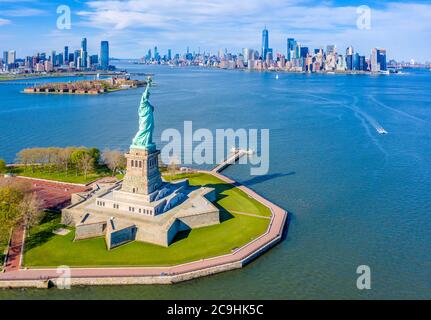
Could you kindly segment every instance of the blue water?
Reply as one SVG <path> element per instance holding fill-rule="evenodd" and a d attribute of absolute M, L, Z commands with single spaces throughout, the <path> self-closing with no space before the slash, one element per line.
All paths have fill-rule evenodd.
<path fill-rule="evenodd" d="M 255 73 L 232 71 L 128 65 L 128 69 L 154 73 L 155 85 L 150 99 L 156 108 L 155 140 L 160 145 L 160 132 L 166 128 L 182 128 L 184 120 L 192 120 L 195 128 L 270 128 L 270 173 L 265 177 L 252 177 L 248 166 L 237 165 L 229 168 L 225 173 L 252 188 L 292 213 L 287 239 L 244 269 L 170 286 L 151 286 L 75 288 L 70 291 L 40 290 L 0 291 L 0 298 L 130 298 L 134 299 L 167 298 L 264 298 L 268 299 L 323 298 L 431 298 L 431 72 L 421 71 L 389 76 L 281 74 L 278 81 L 273 73 Z M 130 90 L 93 97 L 19 94 L 24 86 L 0 84 L 0 156 L 11 162 L 18 151 L 24 147 L 82 145 L 126 150 L 137 128 L 136 110 L 141 90 Z M 356 287 L 356 268 L 360 265 L 369 265 L 372 273 L 372 290 L 359 291 Z M 381 126 L 390 133 L 380 136 L 375 130 Z"/>

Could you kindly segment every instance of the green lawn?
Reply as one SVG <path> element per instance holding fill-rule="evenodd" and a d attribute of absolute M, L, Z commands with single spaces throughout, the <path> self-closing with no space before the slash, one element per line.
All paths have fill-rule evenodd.
<path fill-rule="evenodd" d="M 251 213 L 265 216 L 269 215 L 269 210 L 239 190 L 210 175 L 204 174 L 190 175 L 190 185 L 205 185 L 215 187 L 218 193 L 216 204 L 221 208 L 221 224 L 180 233 L 172 244 L 167 248 L 140 242 L 135 242 L 107 251 L 103 238 L 92 239 L 73 242 L 74 231 L 65 236 L 54 235 L 52 231 L 59 227 L 59 217 L 49 213 L 41 224 L 31 230 L 25 246 L 24 264 L 28 267 L 44 267 L 66 265 L 74 267 L 83 266 L 149 266 L 177 264 L 230 253 L 232 249 L 240 247 L 265 232 L 271 220 L 233 213 L 231 210 Z"/>
<path fill-rule="evenodd" d="M 209 174 L 197 173 L 195 174 L 180 174 L 173 177 L 174 181 L 176 179 L 189 178 L 189 184 L 197 186 L 207 186 L 216 188 L 217 196 L 217 204 L 226 210 L 242 212 L 259 215 L 270 217 L 271 213 L 270 210 L 259 202 L 250 197 L 240 189 L 236 188 Z"/>
<path fill-rule="evenodd" d="M 63 182 L 69 183 L 86 184 L 93 181 L 103 177 L 109 176 L 111 172 L 109 172 L 104 168 L 99 169 L 94 172 L 87 175 L 87 177 L 80 173 L 77 176 L 74 170 L 69 170 L 67 176 L 65 171 L 55 172 L 50 173 L 47 169 L 35 168 L 33 173 L 31 168 L 18 167 L 14 167 L 11 171 L 12 173 L 17 175 L 26 177 L 44 179 Z"/>

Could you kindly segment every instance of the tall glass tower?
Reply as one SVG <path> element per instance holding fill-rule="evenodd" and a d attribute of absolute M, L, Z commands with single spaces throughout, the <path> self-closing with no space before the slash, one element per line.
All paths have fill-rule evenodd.
<path fill-rule="evenodd" d="M 81 67 L 87 67 L 87 40 L 86 38 L 82 38 L 81 45 Z"/>
<path fill-rule="evenodd" d="M 269 45 L 269 33 L 265 26 L 264 30 L 262 32 L 262 51 L 261 53 L 262 59 L 266 59 L 267 53 L 268 53 Z"/>
<path fill-rule="evenodd" d="M 70 47 L 66 46 L 64 48 L 64 63 L 67 63 L 69 60 L 69 48 Z"/>
<path fill-rule="evenodd" d="M 290 61 L 293 59 L 297 58 L 296 57 L 295 50 L 296 52 L 296 42 L 294 38 L 288 38 L 287 41 L 287 60 Z"/>
<path fill-rule="evenodd" d="M 106 70 L 109 68 L 109 42 L 107 41 L 101 41 L 100 52 L 100 63 L 101 69 Z"/>

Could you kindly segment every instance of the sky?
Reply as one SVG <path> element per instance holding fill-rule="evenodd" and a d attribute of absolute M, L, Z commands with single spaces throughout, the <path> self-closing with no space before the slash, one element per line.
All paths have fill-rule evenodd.
<path fill-rule="evenodd" d="M 61 1 L 43 0 L 0 0 L 0 51 L 16 50 L 19 58 L 39 52 L 62 51 L 66 44 L 71 50 L 79 49 L 81 37 L 87 37 L 90 54 L 99 53 L 100 40 L 109 40 L 111 57 L 122 58 L 139 58 L 156 45 L 163 56 L 169 48 L 175 53 L 184 53 L 188 45 L 191 51 L 217 53 L 220 48 L 237 54 L 244 47 L 260 49 L 262 29 L 266 26 L 269 31 L 269 43 L 275 52 L 286 54 L 286 38 L 292 37 L 311 49 L 325 47 L 329 44 L 335 44 L 339 52 L 344 53 L 347 46 L 353 46 L 355 52 L 369 56 L 373 47 L 386 48 L 389 58 L 407 61 L 431 61 L 431 1 L 414 0 L 368 1 L 338 0 L 328 1 L 300 0 L 182 0 L 65 0 Z M 61 14 L 56 11 L 61 4 L 70 8 L 71 18 L 70 29 L 59 28 L 57 23 Z M 357 21 L 365 21 L 358 10 L 359 6 L 368 6 L 370 10 L 369 28 L 358 28 Z"/>

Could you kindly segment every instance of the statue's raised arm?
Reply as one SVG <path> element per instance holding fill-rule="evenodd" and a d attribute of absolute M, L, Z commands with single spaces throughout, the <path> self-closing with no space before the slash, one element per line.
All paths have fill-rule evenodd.
<path fill-rule="evenodd" d="M 146 88 L 143 94 L 141 101 L 141 104 L 144 100 L 148 100 L 149 96 L 149 89 L 152 85 L 152 80 L 151 76 L 148 76 L 147 81 Z"/>

